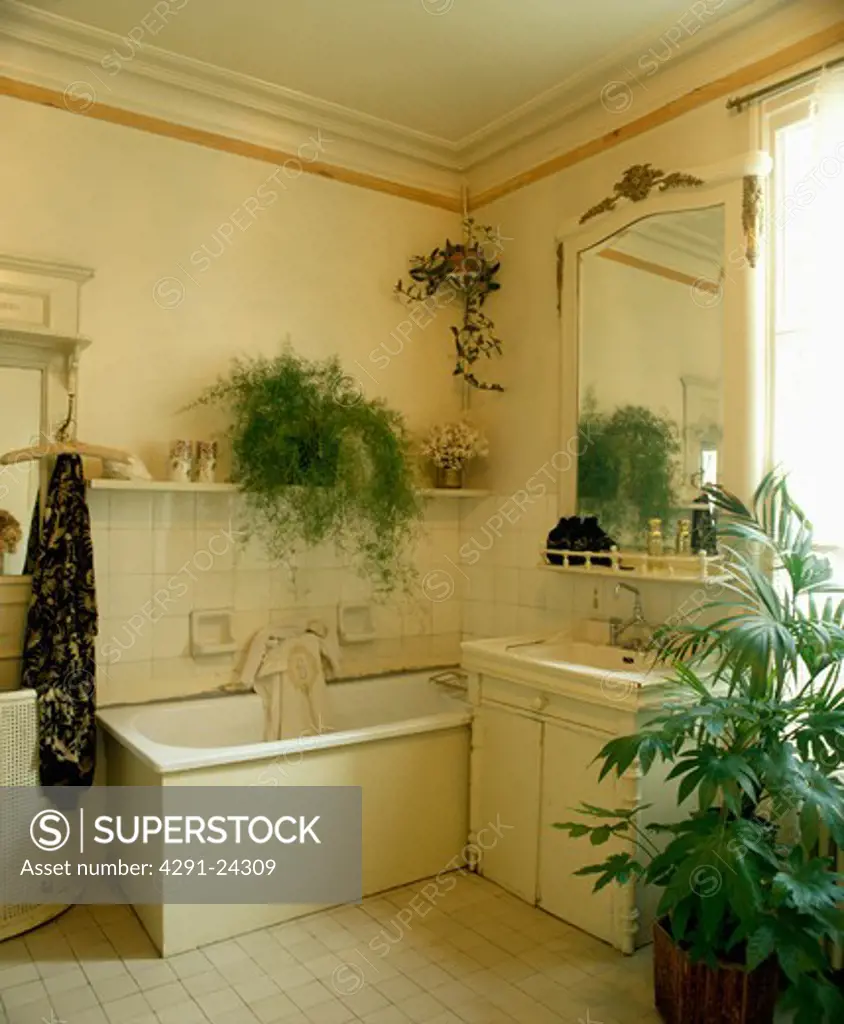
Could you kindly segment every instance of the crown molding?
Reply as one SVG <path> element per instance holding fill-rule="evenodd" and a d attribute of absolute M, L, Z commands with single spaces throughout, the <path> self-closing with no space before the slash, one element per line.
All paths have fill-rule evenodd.
<path fill-rule="evenodd" d="M 671 55 L 664 61 L 676 70 L 701 51 L 717 46 L 725 37 L 753 26 L 781 9 L 795 4 L 798 0 L 748 0 L 738 10 L 710 22 L 701 17 L 687 26 L 681 19 L 689 17 L 691 8 L 672 25 L 662 25 L 661 29 L 652 27 L 634 40 L 611 52 L 582 72 L 569 77 L 556 86 L 462 139 L 459 144 L 461 170 L 468 171 L 503 152 L 513 150 L 534 137 L 564 128 L 568 122 L 592 110 L 601 111 L 607 88 L 657 75 L 661 69 L 659 49 L 666 48 Z M 710 6 L 721 7 L 730 0 L 710 0 Z M 638 77 L 630 68 L 639 69 Z"/>
<path fill-rule="evenodd" d="M 345 107 L 147 45 L 116 73 L 102 62 L 114 51 L 125 54 L 128 44 L 120 36 L 9 0 L 0 0 L 0 75 L 63 94 L 73 89 L 66 105 L 71 112 L 83 113 L 100 104 L 163 120 L 177 120 L 186 127 L 226 136 L 291 153 L 318 129 L 332 142 L 325 154 L 327 162 L 403 184 L 449 195 L 459 202 L 462 186 L 456 144 Z"/>
<path fill-rule="evenodd" d="M 477 209 L 603 153 L 740 91 L 816 65 L 818 61 L 844 55 L 844 21 L 808 17 L 805 11 L 801 23 L 794 19 L 788 24 L 774 18 L 761 30 L 754 31 L 752 40 L 739 34 L 725 41 L 721 47 L 701 55 L 706 60 L 692 60 L 689 67 L 675 69 L 651 90 L 645 102 L 630 111 L 636 115 L 623 119 L 602 110 L 593 110 L 566 127 L 529 141 L 481 164 L 469 178 L 470 209 Z M 748 43 L 755 42 L 754 61 L 747 63 Z M 840 17 L 840 8 L 828 5 L 828 13 Z"/>
<path fill-rule="evenodd" d="M 125 55 L 128 44 L 120 36 L 26 6 L 18 0 L 0 0 L 0 76 L 6 80 L 0 92 L 96 118 L 272 162 L 287 159 L 319 132 L 325 142 L 320 161 L 303 170 L 459 212 L 467 180 L 475 208 L 675 118 L 722 94 L 712 69 L 737 70 L 730 80 L 730 90 L 747 79 L 742 72 L 762 67 L 764 60 L 748 64 L 746 53 L 765 54 L 799 39 L 819 26 L 840 0 L 750 0 L 733 13 L 717 18 L 685 38 L 631 109 L 613 113 L 603 101 L 606 87 L 620 83 L 667 39 L 667 28 L 652 31 L 524 105 L 456 142 L 433 136 L 292 90 L 144 44 L 144 48 L 115 72 L 105 60 L 114 50 Z M 706 0 L 716 11 L 730 0 Z"/>
<path fill-rule="evenodd" d="M 107 71 L 101 62 L 114 51 L 125 53 L 127 43 L 121 36 L 30 7 L 18 0 L 0 0 L 0 38 L 15 45 L 14 62 L 0 61 L 2 74 L 61 91 L 71 85 L 88 86 L 99 101 L 157 117 L 171 117 L 176 108 L 183 123 L 196 128 L 236 135 L 258 144 L 289 148 L 301 141 L 302 131 L 318 128 L 342 141 L 344 155 L 332 157 L 360 171 L 395 177 L 406 183 L 461 195 L 462 173 L 493 156 L 513 148 L 536 135 L 559 127 L 600 101 L 602 86 L 656 45 L 673 26 L 654 28 L 575 76 L 456 142 L 435 136 L 293 90 L 148 45 L 116 73 Z M 671 62 L 676 65 L 728 33 L 767 16 L 771 11 L 796 0 L 751 0 L 733 14 L 705 24 L 702 17 L 688 31 Z M 250 122 L 266 121 L 262 131 L 246 134 Z M 65 79 L 74 68 L 78 78 Z"/>

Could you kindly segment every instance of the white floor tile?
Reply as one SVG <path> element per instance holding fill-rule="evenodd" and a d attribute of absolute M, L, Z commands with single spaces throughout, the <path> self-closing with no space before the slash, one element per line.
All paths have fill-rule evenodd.
<path fill-rule="evenodd" d="M 651 956 L 645 949 L 629 959 L 474 876 L 460 874 L 457 886 L 432 902 L 425 916 L 400 927 L 398 914 L 427 891 L 423 882 L 366 900 L 359 906 L 343 907 L 159 960 L 131 910 L 121 907 L 78 907 L 26 937 L 0 944 L 0 1024 L 38 1024 L 41 1015 L 76 1024 L 515 1024 L 575 1024 L 579 1020 L 603 1024 L 660 1024 L 652 1003 Z"/>

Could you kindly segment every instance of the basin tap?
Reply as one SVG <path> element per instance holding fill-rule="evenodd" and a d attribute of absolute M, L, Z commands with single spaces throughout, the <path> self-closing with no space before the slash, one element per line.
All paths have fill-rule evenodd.
<path fill-rule="evenodd" d="M 638 588 L 623 582 L 618 582 L 615 588 L 615 596 L 618 597 L 623 589 L 628 591 L 634 595 L 634 599 L 632 616 L 625 621 L 618 618 L 611 618 L 609 622 L 610 632 L 610 646 L 625 646 L 621 641 L 624 634 L 634 628 L 639 628 L 650 636 L 653 631 L 644 616 L 641 594 Z M 640 646 L 641 640 L 635 645 Z"/>

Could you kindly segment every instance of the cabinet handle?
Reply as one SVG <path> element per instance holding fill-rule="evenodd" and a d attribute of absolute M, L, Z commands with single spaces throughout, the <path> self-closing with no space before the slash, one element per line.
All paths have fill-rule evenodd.
<path fill-rule="evenodd" d="M 536 711 L 540 711 L 544 710 L 547 706 L 548 702 L 548 697 L 542 695 L 535 698 L 531 703 L 532 708 Z"/>

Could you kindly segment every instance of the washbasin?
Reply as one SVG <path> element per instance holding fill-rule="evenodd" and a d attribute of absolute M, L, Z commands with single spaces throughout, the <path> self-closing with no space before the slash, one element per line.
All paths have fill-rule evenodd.
<path fill-rule="evenodd" d="M 549 679 L 569 679 L 600 686 L 617 686 L 625 689 L 665 683 L 670 674 L 664 667 L 655 665 L 653 655 L 647 652 L 573 639 L 569 636 L 560 635 L 548 637 L 515 636 L 463 642 L 462 646 L 464 667 L 475 671 L 501 672 L 506 678 L 508 671 L 518 673 L 520 667 L 530 673 L 532 679 L 538 678 L 537 673 L 547 673 Z"/>
<path fill-rule="evenodd" d="M 542 663 L 563 663 L 601 671 L 624 671 L 641 672 L 649 670 L 653 664 L 653 657 L 645 652 L 610 646 L 570 640 L 533 642 L 520 640 L 504 650 L 516 657 Z"/>

